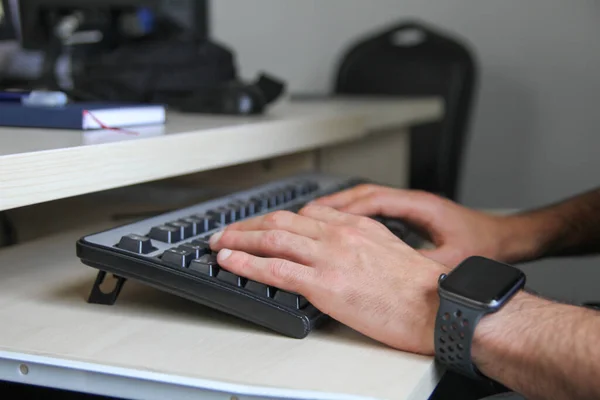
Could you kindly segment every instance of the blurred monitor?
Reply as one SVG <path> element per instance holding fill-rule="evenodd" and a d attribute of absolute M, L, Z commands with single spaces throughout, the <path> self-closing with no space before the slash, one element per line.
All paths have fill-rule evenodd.
<path fill-rule="evenodd" d="M 154 29 L 167 26 L 182 35 L 201 40 L 208 36 L 208 0 L 2 0 L 5 4 L 5 13 L 10 13 L 14 22 L 14 29 L 23 49 L 42 50 L 47 48 L 58 23 L 68 16 L 75 15 L 82 16 L 82 24 L 78 29 L 81 34 L 99 30 L 116 30 L 115 35 L 151 35 Z"/>

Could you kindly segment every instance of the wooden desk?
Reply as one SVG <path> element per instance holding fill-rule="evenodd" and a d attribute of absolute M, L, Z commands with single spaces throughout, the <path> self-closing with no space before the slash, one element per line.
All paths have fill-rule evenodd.
<path fill-rule="evenodd" d="M 86 302 L 96 272 L 80 263 L 74 253 L 75 241 L 82 235 L 116 225 L 99 217 L 121 205 L 104 201 L 75 214 L 82 223 L 74 230 L 45 235 L 14 247 L 0 250 L 0 379 L 134 399 L 240 399 L 263 398 L 324 399 L 427 399 L 441 376 L 431 359 L 389 349 L 335 322 L 301 340 L 288 339 L 182 299 L 130 281 L 114 307 L 91 305 Z M 391 144 L 407 144 L 407 131 L 413 124 L 437 119 L 442 109 L 435 99 L 418 101 L 376 102 L 354 101 L 280 106 L 281 117 L 270 116 L 245 121 L 207 117 L 173 116 L 164 132 L 156 137 L 119 139 L 109 143 L 79 143 L 87 134 L 23 130 L 12 136 L 0 130 L 5 155 L 0 156 L 0 204 L 15 213 L 56 205 L 56 221 L 75 212 L 70 203 L 76 199 L 94 204 L 94 191 L 207 170 L 230 166 L 214 173 L 246 185 L 241 170 L 259 171 L 249 162 L 277 157 L 275 162 L 291 171 L 308 168 L 345 171 L 361 168 L 364 176 L 386 176 L 385 163 L 366 162 L 381 158 L 395 166 L 406 164 L 405 148 L 387 149 Z M 44 137 L 46 133 L 65 139 L 62 145 L 36 143 L 44 149 L 27 148 L 27 137 Z M 172 152 L 180 151 L 193 160 L 178 164 Z M 396 169 L 396 176 L 386 175 L 391 180 L 406 181 L 401 170 Z M 213 157 L 191 157 L 201 149 Z M 112 160 L 102 165 L 95 157 Z M 51 203 L 30 206 L 50 199 Z M 74 199 L 58 200 L 85 193 Z M 13 142 L 11 151 L 4 146 Z M 40 223 L 34 217 L 28 223 Z"/>

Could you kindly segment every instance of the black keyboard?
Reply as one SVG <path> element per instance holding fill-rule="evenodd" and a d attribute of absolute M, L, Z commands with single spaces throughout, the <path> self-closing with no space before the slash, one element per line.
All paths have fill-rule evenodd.
<path fill-rule="evenodd" d="M 231 223 L 278 210 L 298 211 L 307 203 L 319 197 L 352 187 L 363 182 L 362 180 L 317 174 L 304 174 L 281 180 L 223 197 L 81 238 L 77 243 L 77 254 L 83 263 L 99 270 L 97 278 L 88 301 L 92 303 L 110 305 L 114 304 L 127 279 L 132 279 L 252 322 L 284 335 L 296 338 L 304 338 L 327 317 L 301 296 L 237 276 L 219 266 L 216 261 L 216 254 L 209 248 L 208 239 L 216 232 Z M 375 218 L 382 222 L 400 238 L 413 241 L 412 246 L 417 245 L 411 232 L 401 221 Z M 100 289 L 108 272 L 117 278 L 117 283 L 112 293 L 105 293 Z"/>

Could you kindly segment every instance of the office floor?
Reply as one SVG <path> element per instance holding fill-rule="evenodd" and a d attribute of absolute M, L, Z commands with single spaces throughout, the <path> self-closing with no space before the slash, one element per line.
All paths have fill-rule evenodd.
<path fill-rule="evenodd" d="M 107 397 L 83 394 L 75 392 L 44 388 L 19 384 L 0 381 L 0 398 L 11 398 L 23 400 L 107 400 L 126 400 L 124 399 L 111 398 Z"/>
<path fill-rule="evenodd" d="M 498 394 L 498 391 L 491 390 L 489 387 L 478 384 L 470 379 L 451 372 L 447 372 L 438 385 L 435 391 L 432 395 L 429 400 L 480 400 L 493 395 Z"/>

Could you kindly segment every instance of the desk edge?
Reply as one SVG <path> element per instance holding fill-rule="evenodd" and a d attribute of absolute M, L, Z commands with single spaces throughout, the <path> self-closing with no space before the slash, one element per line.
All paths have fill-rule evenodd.
<path fill-rule="evenodd" d="M 192 393 L 198 396 L 199 392 L 220 393 L 227 399 L 237 396 L 263 398 L 267 397 L 304 400 L 376 400 L 375 398 L 345 394 L 269 387 L 254 386 L 164 374 L 154 372 L 76 361 L 71 361 L 57 358 L 4 351 L 0 350 L 0 378 L 11 382 L 48 387 L 109 396 L 127 396 L 127 398 L 148 400 L 165 398 L 163 393 L 168 392 L 168 398 L 172 400 L 189 398 Z"/>

